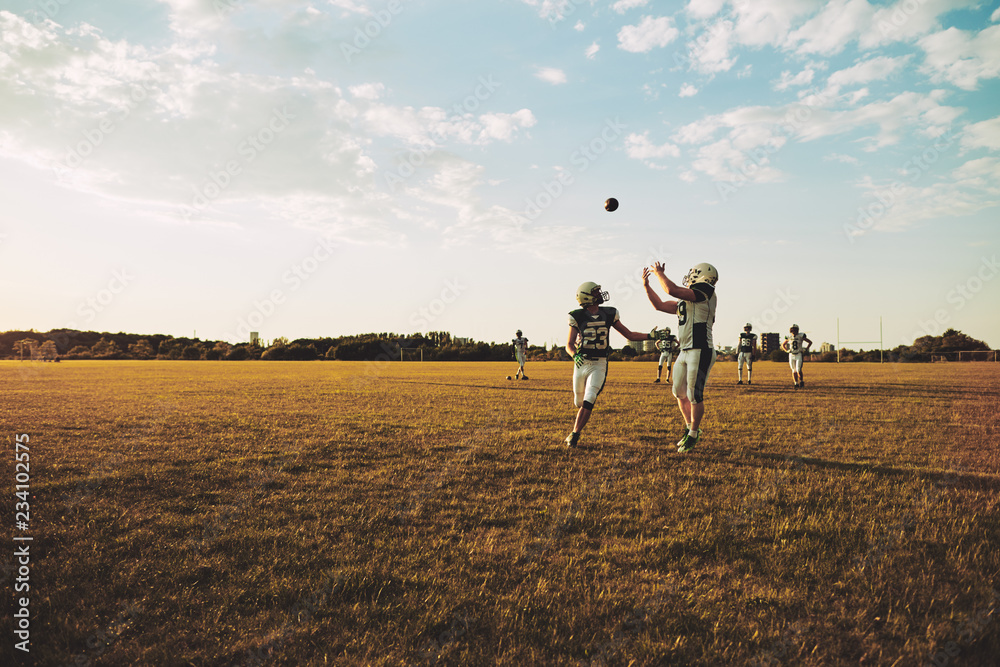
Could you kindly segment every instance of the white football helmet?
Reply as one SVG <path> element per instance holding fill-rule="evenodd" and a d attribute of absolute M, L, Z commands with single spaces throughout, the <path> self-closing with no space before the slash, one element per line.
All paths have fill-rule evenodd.
<path fill-rule="evenodd" d="M 751 323 L 747 323 L 744 328 L 744 331 L 749 332 L 752 330 L 752 326 Z"/>
<path fill-rule="evenodd" d="M 790 331 L 793 335 L 794 334 L 799 332 L 799 327 L 796 323 L 790 326 Z"/>
<path fill-rule="evenodd" d="M 594 304 L 598 305 L 605 302 L 610 298 L 606 291 L 602 291 L 600 284 L 589 281 L 581 284 L 578 289 L 576 297 L 579 304 L 583 306 Z"/>
<path fill-rule="evenodd" d="M 718 280 L 718 272 L 715 267 L 708 263 L 700 263 L 691 268 L 683 280 L 683 284 L 688 287 L 696 283 L 701 282 L 709 283 L 714 286 Z"/>

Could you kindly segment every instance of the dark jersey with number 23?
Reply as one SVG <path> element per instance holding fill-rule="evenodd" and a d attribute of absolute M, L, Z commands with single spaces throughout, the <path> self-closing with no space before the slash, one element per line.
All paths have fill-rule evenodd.
<path fill-rule="evenodd" d="M 593 315 L 583 308 L 569 312 L 569 324 L 580 332 L 582 341 L 578 343 L 578 348 L 587 359 L 607 358 L 610 350 L 609 343 L 611 327 L 620 319 L 616 308 L 599 306 L 597 314 Z"/>

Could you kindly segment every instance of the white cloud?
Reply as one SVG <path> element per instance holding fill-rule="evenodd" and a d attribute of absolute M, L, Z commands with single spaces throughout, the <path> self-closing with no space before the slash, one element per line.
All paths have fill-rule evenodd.
<path fill-rule="evenodd" d="M 1000 150 L 1000 116 L 991 119 L 968 125 L 964 128 L 961 143 L 963 149 L 968 150 L 979 148 L 987 148 L 991 150 Z"/>
<path fill-rule="evenodd" d="M 836 153 L 834 153 L 824 156 L 823 161 L 840 162 L 846 164 L 857 165 L 861 162 L 857 158 L 848 155 Z"/>
<path fill-rule="evenodd" d="M 703 32 L 696 41 L 689 44 L 690 55 L 694 68 L 703 73 L 709 74 L 730 70 L 736 61 L 736 57 L 730 57 L 730 51 L 733 45 L 733 23 L 729 21 L 719 21 Z"/>
<path fill-rule="evenodd" d="M 406 237 L 405 227 L 421 219 L 407 203 L 385 192 L 382 176 L 397 165 L 389 156 L 403 149 L 404 157 L 418 147 L 421 167 L 430 176 L 445 165 L 448 151 L 467 146 L 512 141 L 537 121 L 530 110 L 473 114 L 432 107 L 400 107 L 383 103 L 384 84 L 370 81 L 344 91 L 310 71 L 287 77 L 235 71 L 212 62 L 205 47 L 169 45 L 158 51 L 120 41 L 112 42 L 88 26 L 65 28 L 51 21 L 33 25 L 8 12 L 0 12 L 0 138 L 0 156 L 52 172 L 64 187 L 126 204 L 136 213 L 167 221 L 231 224 L 253 219 L 314 227 L 342 239 L 363 242 L 398 243 Z"/>
<path fill-rule="evenodd" d="M 735 18 L 734 32 L 737 41 L 741 44 L 754 47 L 769 45 L 777 46 L 785 44 L 791 27 L 800 17 L 813 12 L 823 5 L 818 0 L 756 0 L 752 2 L 734 2 L 733 11 Z"/>
<path fill-rule="evenodd" d="M 696 19 L 707 19 L 719 13 L 725 4 L 725 0 L 690 0 L 685 8 L 686 13 Z"/>
<path fill-rule="evenodd" d="M 639 7 L 647 6 L 649 0 L 617 0 L 612 6 L 612 10 L 620 14 L 624 14 L 627 10 Z"/>
<path fill-rule="evenodd" d="M 917 2 L 910 0 L 899 0 L 893 4 L 876 10 L 869 26 L 859 37 L 859 45 L 865 50 L 896 41 L 909 41 L 940 28 L 939 16 L 957 10 L 977 6 L 979 0 L 921 0 Z"/>
<path fill-rule="evenodd" d="M 551 84 L 556 85 L 567 83 L 567 77 L 564 71 L 558 68 L 546 67 L 538 67 L 535 74 L 536 78 Z"/>
<path fill-rule="evenodd" d="M 788 44 L 796 45 L 796 51 L 800 54 L 814 54 L 831 55 L 841 52 L 851 40 L 870 24 L 874 13 L 873 7 L 865 0 L 833 0 L 826 4 L 823 10 L 788 35 Z"/>
<path fill-rule="evenodd" d="M 697 88 L 690 84 L 686 83 L 681 86 L 678 96 L 682 98 L 695 96 L 699 92 Z"/>
<path fill-rule="evenodd" d="M 535 125 L 537 121 L 532 112 L 526 108 L 513 113 L 495 113 L 485 114 L 479 117 L 482 128 L 477 143 L 482 144 L 490 143 L 493 139 L 508 142 L 513 139 L 518 130 L 522 128 L 529 128 Z"/>
<path fill-rule="evenodd" d="M 629 25 L 622 27 L 618 33 L 619 48 L 626 51 L 636 53 L 646 53 L 657 47 L 664 47 L 675 39 L 680 34 L 670 17 L 661 17 L 655 18 L 645 15 L 638 25 Z"/>
<path fill-rule="evenodd" d="M 812 82 L 815 72 L 812 68 L 807 67 L 793 76 L 790 71 L 783 71 L 779 80 L 772 84 L 772 88 L 777 91 L 784 91 L 793 86 L 797 87 L 807 85 Z"/>
<path fill-rule="evenodd" d="M 990 18 L 991 22 L 996 22 L 1000 21 L 1000 7 L 998 7 L 992 14 Z"/>
<path fill-rule="evenodd" d="M 585 54 L 588 59 L 594 59 L 601 48 L 596 40 L 586 49 Z"/>
<path fill-rule="evenodd" d="M 573 0 L 521 0 L 526 4 L 537 9 L 539 16 L 543 19 L 547 19 L 554 22 L 563 20 L 567 16 L 575 11 L 576 8 Z"/>
<path fill-rule="evenodd" d="M 350 87 L 349 91 L 354 97 L 367 100 L 376 100 L 381 97 L 385 90 L 384 84 L 380 83 L 368 83 Z"/>
<path fill-rule="evenodd" d="M 903 69 L 906 63 L 910 60 L 911 56 L 892 57 L 878 56 L 841 70 L 836 71 L 829 76 L 827 82 L 828 86 L 838 90 L 843 87 L 858 84 L 863 84 L 875 81 L 883 80 Z"/>
<path fill-rule="evenodd" d="M 576 24 L 573 27 L 573 29 L 579 32 L 581 32 L 586 28 L 585 24 L 582 20 L 578 20 Z"/>
<path fill-rule="evenodd" d="M 897 181 L 892 184 L 878 184 L 869 179 L 864 180 L 858 185 L 869 194 L 873 202 L 880 198 L 884 203 L 878 210 L 883 213 L 873 221 L 872 229 L 882 231 L 902 231 L 921 221 L 938 219 L 948 221 L 1000 205 L 1000 158 L 989 157 L 970 160 L 930 185 L 922 186 Z"/>
<path fill-rule="evenodd" d="M 953 27 L 923 38 L 918 42 L 927 55 L 921 71 L 928 74 L 932 81 L 939 82 L 946 81 L 965 90 L 976 90 L 980 80 L 996 78 L 1000 73 L 1000 25 L 993 25 L 973 35 L 968 32 Z"/>
<path fill-rule="evenodd" d="M 632 133 L 628 135 L 625 140 L 626 152 L 630 158 L 642 160 L 647 160 L 664 158 L 669 157 L 680 157 L 680 151 L 677 146 L 668 142 L 658 146 L 652 143 L 649 138 L 648 131 L 641 134 Z"/>

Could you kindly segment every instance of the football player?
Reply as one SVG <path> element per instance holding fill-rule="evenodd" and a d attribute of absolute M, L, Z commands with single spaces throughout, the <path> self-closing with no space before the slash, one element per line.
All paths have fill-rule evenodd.
<path fill-rule="evenodd" d="M 742 376 L 743 368 L 745 363 L 747 370 L 747 385 L 751 385 L 752 364 L 756 356 L 757 340 L 757 335 L 752 333 L 752 325 L 748 322 L 739 336 L 737 362 L 738 360 L 738 385 L 743 385 Z"/>
<path fill-rule="evenodd" d="M 653 383 L 661 383 L 662 368 L 666 362 L 668 373 L 667 383 L 671 382 L 671 363 L 678 346 L 676 337 L 671 332 L 670 328 L 667 327 L 662 330 L 661 334 L 656 343 L 656 346 L 661 352 L 659 359 L 657 375 Z"/>
<path fill-rule="evenodd" d="M 799 332 L 799 328 L 797 324 L 793 324 L 790 328 L 790 333 L 782 343 L 781 348 L 789 354 L 789 362 L 792 372 L 794 387 L 797 389 L 804 386 L 803 371 L 803 355 L 809 351 L 812 343 L 805 334 Z"/>
<path fill-rule="evenodd" d="M 526 348 L 527 350 L 528 339 L 522 336 L 522 330 L 516 330 L 516 337 L 512 342 L 514 352 L 514 356 L 517 361 L 519 368 L 515 376 L 515 381 L 519 376 L 523 381 L 528 379 L 524 371 Z"/>
<path fill-rule="evenodd" d="M 702 432 L 700 426 L 704 413 L 704 389 L 711 369 L 716 359 L 712 331 L 715 319 L 717 298 L 715 292 L 719 272 L 709 263 L 700 263 L 691 268 L 683 280 L 683 286 L 679 286 L 666 277 L 663 264 L 657 261 L 652 269 L 645 267 L 643 273 L 644 287 L 651 303 L 657 310 L 678 315 L 678 335 L 680 351 L 674 366 L 673 392 L 685 422 L 684 436 L 678 441 L 678 452 L 684 453 L 692 450 L 698 443 Z M 650 277 L 654 272 L 664 290 L 677 300 L 663 301 L 654 291 L 649 282 Z"/>
<path fill-rule="evenodd" d="M 617 309 L 600 305 L 607 302 L 609 296 L 596 282 L 585 282 L 578 287 L 576 298 L 582 308 L 569 312 L 569 333 L 565 350 L 573 359 L 575 365 L 573 378 L 574 404 L 578 409 L 572 433 L 564 440 L 569 447 L 578 447 L 581 433 L 589 419 L 598 396 L 603 388 L 607 376 L 610 330 L 615 329 L 630 341 L 651 340 L 656 336 L 656 327 L 649 334 L 630 331 L 620 320 Z"/>

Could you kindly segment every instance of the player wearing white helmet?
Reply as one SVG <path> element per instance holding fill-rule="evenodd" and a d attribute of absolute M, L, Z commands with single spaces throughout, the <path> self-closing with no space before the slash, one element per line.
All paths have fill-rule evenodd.
<path fill-rule="evenodd" d="M 799 332 L 799 325 L 793 324 L 790 328 L 789 336 L 786 337 L 782 343 L 781 348 L 789 354 L 789 362 L 792 372 L 794 387 L 797 389 L 804 386 L 803 371 L 803 354 L 808 352 L 813 342 L 805 334 Z"/>
<path fill-rule="evenodd" d="M 522 334 L 522 330 L 516 330 L 516 338 L 512 340 L 514 356 L 517 361 L 519 368 L 515 375 L 515 379 L 528 380 L 524 370 L 525 362 L 525 358 L 528 341 Z"/>
<path fill-rule="evenodd" d="M 667 382 L 671 382 L 671 364 L 673 356 L 676 352 L 678 347 L 677 338 L 671 332 L 670 328 L 666 326 L 661 332 L 656 343 L 656 347 L 661 351 L 658 364 L 657 376 L 653 383 L 661 383 L 662 369 L 666 363 L 668 370 L 668 375 Z"/>
<path fill-rule="evenodd" d="M 673 392 L 685 422 L 684 435 L 678 443 L 678 451 L 684 453 L 692 450 L 698 443 L 702 432 L 700 426 L 704 413 L 704 389 L 716 356 L 713 343 L 712 329 L 715 319 L 717 298 L 714 291 L 719 275 L 714 266 L 705 262 L 691 268 L 683 280 L 683 286 L 675 284 L 666 276 L 662 262 L 656 262 L 652 270 L 646 266 L 643 272 L 644 286 L 650 302 L 657 310 L 678 315 L 678 334 L 680 351 L 674 366 Z M 669 296 L 675 297 L 676 301 L 661 300 L 648 281 L 653 272 Z"/>
<path fill-rule="evenodd" d="M 569 447 L 577 447 L 580 435 L 594 408 L 594 404 L 606 381 L 608 364 L 610 329 L 615 329 L 630 341 L 649 340 L 656 336 L 656 328 L 648 334 L 630 331 L 620 320 L 617 309 L 600 305 L 607 302 L 609 296 L 596 282 L 585 282 L 578 287 L 576 298 L 582 308 L 569 312 L 569 333 L 565 349 L 574 361 L 573 387 L 574 391 L 574 404 L 578 409 L 572 433 L 564 440 Z"/>
<path fill-rule="evenodd" d="M 752 364 L 756 356 L 757 340 L 757 335 L 752 333 L 752 325 L 748 322 L 739 336 L 737 361 L 738 361 L 738 384 L 743 385 L 742 375 L 744 364 L 746 365 L 747 373 L 747 385 L 752 384 Z"/>

